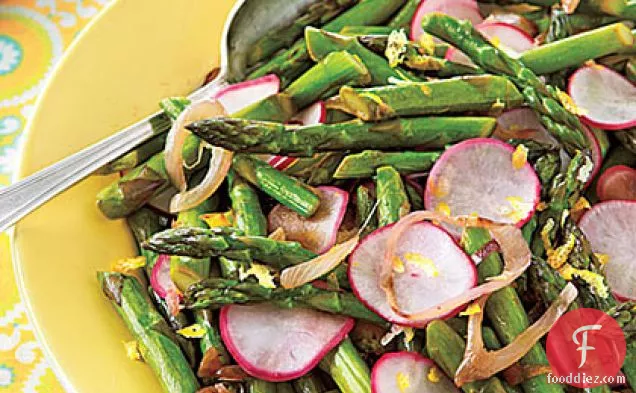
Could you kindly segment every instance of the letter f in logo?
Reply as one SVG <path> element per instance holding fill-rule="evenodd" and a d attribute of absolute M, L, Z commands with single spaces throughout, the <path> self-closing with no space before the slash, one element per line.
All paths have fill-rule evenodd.
<path fill-rule="evenodd" d="M 602 325 L 585 325 L 575 330 L 572 336 L 573 342 L 579 346 L 576 351 L 582 351 L 581 358 L 581 362 L 578 368 L 582 368 L 586 361 L 587 355 L 587 350 L 595 350 L 595 348 L 587 345 L 588 343 L 588 331 L 593 330 L 600 330 L 602 327 Z M 582 340 L 580 343 L 577 337 L 579 333 L 582 333 Z"/>

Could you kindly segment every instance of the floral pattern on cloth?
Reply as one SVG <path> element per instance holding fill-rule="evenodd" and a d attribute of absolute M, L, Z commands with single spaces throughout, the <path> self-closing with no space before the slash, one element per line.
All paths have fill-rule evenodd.
<path fill-rule="evenodd" d="M 32 111 L 37 97 L 64 51 L 82 28 L 111 0 L 0 0 L 0 187 L 9 184 L 17 169 L 23 129 Z M 0 234 L 0 392 L 19 393 L 63 393 L 64 389 L 53 373 L 36 340 L 26 315 L 25 306 L 19 296 L 15 281 L 10 252 L 9 241 L 7 234 Z"/>

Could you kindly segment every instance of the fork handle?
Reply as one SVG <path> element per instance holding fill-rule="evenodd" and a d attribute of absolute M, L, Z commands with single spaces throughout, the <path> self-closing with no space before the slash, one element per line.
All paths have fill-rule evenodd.
<path fill-rule="evenodd" d="M 4 231 L 37 208 L 71 186 L 90 175 L 103 166 L 138 146 L 163 130 L 153 129 L 151 121 L 163 113 L 159 112 L 93 145 L 23 179 L 6 188 L 0 190 L 0 231 Z M 195 92 L 189 98 L 193 101 L 213 96 L 213 94 L 226 84 L 225 78 L 221 76 Z"/>

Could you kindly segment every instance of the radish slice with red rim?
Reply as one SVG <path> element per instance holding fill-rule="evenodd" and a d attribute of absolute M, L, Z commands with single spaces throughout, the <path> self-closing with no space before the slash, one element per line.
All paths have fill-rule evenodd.
<path fill-rule="evenodd" d="M 319 124 L 323 124 L 326 120 L 326 116 L 327 112 L 325 103 L 322 101 L 318 101 L 297 114 L 292 118 L 291 123 L 298 123 L 305 126 Z"/>
<path fill-rule="evenodd" d="M 636 246 L 632 237 L 636 230 L 636 201 L 608 201 L 597 204 L 584 215 L 579 222 L 579 226 L 589 241 L 594 252 L 607 255 L 609 259 L 605 266 L 605 271 L 610 289 L 622 298 L 636 299 Z"/>
<path fill-rule="evenodd" d="M 394 285 L 400 310 L 412 315 L 435 307 L 475 286 L 477 282 L 476 268 L 472 260 L 445 230 L 428 222 L 420 222 L 408 228 L 400 238 L 395 255 L 400 256 L 403 268 L 394 273 Z M 349 259 L 349 280 L 354 293 L 366 306 L 389 321 L 399 325 L 421 327 L 426 325 L 429 321 L 414 321 L 401 316 L 393 311 L 386 294 L 380 285 L 380 276 L 384 262 L 385 250 L 393 225 L 378 229 L 364 238 Z M 446 316 L 451 316 L 459 310 L 454 310 Z"/>
<path fill-rule="evenodd" d="M 515 149 L 506 143 L 493 139 L 476 138 L 462 142 L 446 150 L 434 166 L 429 176 L 425 193 L 425 205 L 427 210 L 444 212 L 454 216 L 466 216 L 475 215 L 498 223 L 522 226 L 532 218 L 540 199 L 541 186 L 538 176 L 530 164 L 526 162 L 516 168 L 513 159 Z"/>
<path fill-rule="evenodd" d="M 439 370 L 433 361 L 413 352 L 405 352 L 385 353 L 374 365 L 371 376 L 372 389 L 372 393 L 459 393 L 459 390 L 450 379 Z M 433 378 L 429 377 L 433 374 Z"/>
<path fill-rule="evenodd" d="M 607 67 L 594 64 L 579 68 L 570 78 L 568 89 L 570 95 L 574 103 L 583 113 L 582 120 L 593 126 L 607 130 L 619 130 L 636 126 L 636 86 L 618 73 Z"/>
<path fill-rule="evenodd" d="M 268 304 L 234 305 L 224 307 L 220 314 L 220 330 L 222 338 L 228 350 L 240 366 L 250 375 L 271 382 L 279 382 L 288 381 L 303 376 L 317 365 L 327 353 L 341 342 L 354 326 L 354 319 L 302 308 L 284 309 Z"/>
<path fill-rule="evenodd" d="M 288 241 L 297 241 L 307 249 L 319 254 L 326 252 L 334 246 L 338 231 L 345 215 L 349 197 L 348 193 L 336 187 L 317 187 L 321 201 L 320 206 L 316 213 L 310 218 L 303 217 L 284 206 L 278 205 L 273 208 L 268 217 L 270 233 L 279 228 L 283 229 Z"/>
<path fill-rule="evenodd" d="M 275 75 L 271 74 L 255 79 L 231 85 L 217 92 L 213 98 L 219 101 L 224 107 L 228 113 L 232 114 L 241 110 L 248 106 L 280 92 L 280 79 Z"/>
<path fill-rule="evenodd" d="M 169 255 L 159 255 L 155 264 L 152 268 L 150 280 L 151 286 L 156 293 L 162 298 L 166 298 L 169 292 L 174 291 L 179 292 L 170 275 L 171 259 Z"/>
<path fill-rule="evenodd" d="M 617 165 L 606 170 L 600 177 L 597 184 L 597 194 L 602 201 L 615 200 L 629 200 L 636 201 L 636 169 L 631 168 L 623 165 Z"/>
<path fill-rule="evenodd" d="M 508 54 L 515 57 L 535 47 L 535 43 L 534 39 L 521 29 L 513 25 L 502 22 L 492 21 L 487 21 L 475 26 L 476 30 L 478 31 L 488 39 L 502 49 Z M 445 58 L 456 63 L 467 65 L 474 65 L 471 59 L 463 53 L 455 48 L 450 48 L 447 52 Z"/>
<path fill-rule="evenodd" d="M 422 28 L 422 20 L 425 15 L 434 12 L 441 12 L 458 19 L 463 20 L 468 20 L 475 25 L 482 22 L 483 18 L 480 13 L 478 3 L 474 0 L 423 0 L 420 4 L 411 22 L 411 27 L 410 40 L 417 41 L 424 32 Z"/>

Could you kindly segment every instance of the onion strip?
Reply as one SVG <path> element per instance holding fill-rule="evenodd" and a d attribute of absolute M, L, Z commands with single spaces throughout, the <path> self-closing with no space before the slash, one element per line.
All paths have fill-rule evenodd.
<path fill-rule="evenodd" d="M 568 310 L 569 306 L 578 296 L 578 291 L 573 284 L 569 282 L 559 296 L 543 315 L 531 326 L 518 336 L 507 346 L 499 350 L 490 352 L 485 349 L 482 335 L 483 311 L 470 316 L 468 323 L 468 329 L 467 344 L 464 358 L 455 375 L 455 384 L 460 387 L 467 383 L 488 378 L 495 374 L 508 368 L 513 365 L 529 352 L 532 347 L 550 330 L 561 316 Z M 477 304 L 483 310 L 489 295 L 485 295 L 478 300 Z"/>
<path fill-rule="evenodd" d="M 298 287 L 313 281 L 327 274 L 337 267 L 343 260 L 349 256 L 357 246 L 359 242 L 359 236 L 357 235 L 349 240 L 333 247 L 327 252 L 311 260 L 285 269 L 281 274 L 280 280 L 282 288 L 290 289 Z"/>
<path fill-rule="evenodd" d="M 531 262 L 531 252 L 519 229 L 510 225 L 497 224 L 484 219 L 473 217 L 449 217 L 443 214 L 429 211 L 422 211 L 409 214 L 397 223 L 393 228 L 387 242 L 383 264 L 379 275 L 380 285 L 386 294 L 391 308 L 399 315 L 412 321 L 421 322 L 437 319 L 474 300 L 508 286 L 528 268 Z M 397 245 L 404 232 L 412 225 L 423 220 L 427 220 L 465 227 L 469 226 L 485 228 L 489 230 L 494 239 L 500 246 L 505 264 L 505 268 L 501 275 L 491 278 L 486 282 L 438 305 L 421 312 L 410 314 L 399 309 L 393 278 L 393 261 L 396 254 Z"/>

